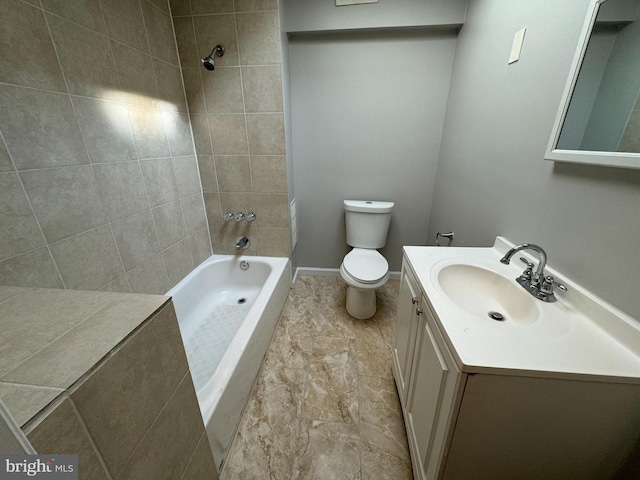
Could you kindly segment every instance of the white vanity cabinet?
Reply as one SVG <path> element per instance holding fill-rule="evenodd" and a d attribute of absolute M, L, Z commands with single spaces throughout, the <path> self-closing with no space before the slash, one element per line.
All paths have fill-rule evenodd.
<path fill-rule="evenodd" d="M 498 480 L 524 479 L 531 480 L 640 479 L 637 460 L 640 456 L 640 382 L 627 378 L 612 378 L 555 371 L 523 369 L 462 361 L 455 343 L 447 329 L 461 320 L 455 317 L 444 321 L 438 316 L 424 286 L 424 273 L 420 277 L 405 254 L 400 288 L 393 360 L 393 371 L 402 407 L 410 450 L 414 477 L 421 480 Z M 631 477 L 618 472 L 636 472 Z M 541 354 L 547 347 L 540 343 Z"/>
<path fill-rule="evenodd" d="M 410 267 L 404 261 L 399 295 L 393 370 L 401 400 L 415 477 L 422 479 L 435 478 L 440 469 L 450 428 L 450 423 L 458 395 L 464 382 L 465 377 L 457 367 L 434 320 L 428 301 L 424 296 Z"/>

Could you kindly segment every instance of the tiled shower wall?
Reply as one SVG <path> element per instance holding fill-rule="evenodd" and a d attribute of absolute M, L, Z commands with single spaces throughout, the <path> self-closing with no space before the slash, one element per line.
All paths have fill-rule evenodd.
<path fill-rule="evenodd" d="M 235 253 L 236 236 L 248 236 L 253 244 L 246 254 L 289 257 L 290 247 L 281 68 L 281 50 L 277 0 L 171 0 L 171 7 L 200 171 L 213 249 L 216 253 Z M 202 67 L 201 59 L 207 56 L 218 43 L 225 48 L 224 57 L 215 57 L 215 71 L 209 71 Z M 225 212 L 254 212 L 258 219 L 252 223 L 221 220 Z"/>
<path fill-rule="evenodd" d="M 1 31 L 0 36 L 0 131 L 0 284 L 93 290 L 102 289 L 130 292 L 163 293 L 211 253 L 203 200 L 170 13 L 167 0 L 0 0 Z"/>

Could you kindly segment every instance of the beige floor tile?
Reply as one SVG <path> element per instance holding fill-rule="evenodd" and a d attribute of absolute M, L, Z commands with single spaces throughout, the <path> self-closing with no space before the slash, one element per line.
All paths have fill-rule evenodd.
<path fill-rule="evenodd" d="M 390 281 L 377 292 L 377 312 L 370 320 L 354 320 L 345 311 L 346 285 L 339 277 L 322 277 L 302 276 L 297 279 L 284 308 L 277 331 L 221 475 L 221 480 L 240 478 L 247 479 L 412 479 L 411 466 L 401 409 L 391 369 L 395 319 L 399 284 L 397 280 Z"/>

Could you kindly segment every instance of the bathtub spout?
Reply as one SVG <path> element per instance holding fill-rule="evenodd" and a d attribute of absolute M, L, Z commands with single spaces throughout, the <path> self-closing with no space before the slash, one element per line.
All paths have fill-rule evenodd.
<path fill-rule="evenodd" d="M 241 236 L 236 239 L 236 249 L 238 250 L 242 249 L 245 250 L 249 248 L 250 246 L 250 241 L 247 237 L 243 236 Z"/>

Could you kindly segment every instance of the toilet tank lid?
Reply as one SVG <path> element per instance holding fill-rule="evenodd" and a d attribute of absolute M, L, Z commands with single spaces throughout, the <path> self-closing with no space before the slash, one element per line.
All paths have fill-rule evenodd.
<path fill-rule="evenodd" d="M 350 211 L 356 212 L 375 213 L 387 213 L 391 212 L 394 205 L 394 202 L 374 201 L 343 200 L 345 210 Z"/>

